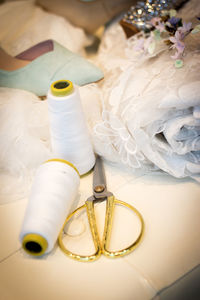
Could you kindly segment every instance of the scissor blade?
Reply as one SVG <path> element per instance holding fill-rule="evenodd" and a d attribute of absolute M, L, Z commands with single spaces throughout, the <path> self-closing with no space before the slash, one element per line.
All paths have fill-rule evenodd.
<path fill-rule="evenodd" d="M 94 169 L 93 178 L 93 191 L 95 198 L 99 198 L 98 199 L 102 198 L 107 197 L 107 193 L 106 180 L 104 168 L 103 163 L 101 157 L 97 155 L 96 157 L 96 161 Z"/>

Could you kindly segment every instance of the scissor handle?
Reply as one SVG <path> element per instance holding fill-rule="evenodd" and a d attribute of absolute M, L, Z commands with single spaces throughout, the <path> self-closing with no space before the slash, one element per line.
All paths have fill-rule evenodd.
<path fill-rule="evenodd" d="M 84 262 L 93 261 L 97 259 L 101 254 L 101 245 L 100 241 L 97 227 L 96 223 L 96 219 L 94 209 L 94 202 L 92 201 L 87 200 L 84 205 L 78 208 L 74 211 L 67 217 L 58 237 L 58 242 L 61 249 L 64 253 L 73 259 Z M 73 253 L 67 249 L 66 249 L 62 239 L 64 227 L 68 222 L 76 213 L 85 208 L 86 208 L 91 232 L 95 248 L 95 253 L 91 255 L 85 256 Z"/>
<path fill-rule="evenodd" d="M 115 258 L 124 256 L 128 254 L 134 250 L 137 247 L 141 240 L 143 236 L 144 230 L 144 221 L 142 216 L 136 208 L 129 204 L 120 200 L 117 200 L 113 195 L 107 198 L 106 214 L 105 221 L 103 238 L 102 243 L 102 253 L 106 256 L 111 258 Z M 141 228 L 140 233 L 135 241 L 130 245 L 126 248 L 121 250 L 115 251 L 110 251 L 107 249 L 109 245 L 110 241 L 111 232 L 112 224 L 114 209 L 116 203 L 127 207 L 133 211 L 138 217 L 140 221 L 141 225 Z"/>
<path fill-rule="evenodd" d="M 96 219 L 94 209 L 94 201 L 87 200 L 85 204 L 78 208 L 67 217 L 59 235 L 58 242 L 61 249 L 65 254 L 74 259 L 79 261 L 86 262 L 93 261 L 97 259 L 101 254 L 103 254 L 108 257 L 113 258 L 121 257 L 126 255 L 131 252 L 137 247 L 141 240 L 144 232 L 144 222 L 141 214 L 134 207 L 129 204 L 117 199 L 111 194 L 107 198 L 106 212 L 104 230 L 102 245 L 101 244 L 96 223 Z M 110 251 L 107 249 L 109 245 L 111 233 L 113 217 L 115 204 L 119 204 L 127 207 L 133 211 L 137 215 L 139 219 L 141 224 L 141 228 L 139 236 L 137 238 L 131 245 L 124 249 L 116 251 Z M 91 255 L 85 256 L 75 254 L 65 248 L 62 238 L 63 232 L 65 226 L 68 222 L 76 213 L 86 207 L 90 228 L 95 248 L 95 253 Z"/>

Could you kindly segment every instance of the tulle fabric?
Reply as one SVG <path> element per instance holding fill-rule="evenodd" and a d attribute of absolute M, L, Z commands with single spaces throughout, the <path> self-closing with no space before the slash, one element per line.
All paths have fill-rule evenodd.
<path fill-rule="evenodd" d="M 3 204 L 21 199 L 27 196 L 29 192 L 31 183 L 36 169 L 42 163 L 51 156 L 49 132 L 49 124 L 47 112 L 47 106 L 46 102 L 39 101 L 37 96 L 25 91 L 6 88 L 0 88 L 0 138 L 1 142 L 0 153 L 0 204 Z"/>

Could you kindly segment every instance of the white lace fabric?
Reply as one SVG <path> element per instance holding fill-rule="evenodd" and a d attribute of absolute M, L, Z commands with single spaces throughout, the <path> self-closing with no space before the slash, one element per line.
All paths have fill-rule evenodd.
<path fill-rule="evenodd" d="M 169 47 L 160 45 L 153 55 L 145 55 L 134 50 L 138 43 L 137 36 L 126 39 L 122 30 L 118 24 L 113 24 L 104 35 L 98 56 L 98 61 L 104 69 L 106 80 L 101 84 L 102 100 L 102 120 L 94 126 L 94 139 L 96 151 L 107 159 L 122 163 L 134 169 L 141 168 L 145 170 L 160 169 L 176 177 L 181 178 L 189 176 L 199 180 L 200 170 L 200 34 L 194 35 L 190 34 L 186 39 L 186 47 L 183 67 L 177 70 L 171 57 L 173 52 Z M 200 9 L 200 3 L 196 1 L 190 1 L 180 13 L 184 21 L 184 15 L 193 7 L 192 19 Z"/>

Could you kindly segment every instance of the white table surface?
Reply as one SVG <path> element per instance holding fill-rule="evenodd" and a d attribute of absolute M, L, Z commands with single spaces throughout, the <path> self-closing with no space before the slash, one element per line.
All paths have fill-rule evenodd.
<path fill-rule="evenodd" d="M 1 222 L 0 241 L 0 300 L 41 300 L 45 299 L 52 300 L 133 300 L 160 299 L 157 293 L 161 290 L 172 284 L 182 276 L 197 266 L 200 261 L 200 243 L 199 239 L 200 229 L 200 220 L 199 216 L 200 206 L 200 185 L 191 179 L 180 180 L 161 173 L 157 173 L 146 175 L 136 175 L 125 169 L 111 165 L 105 161 L 108 188 L 117 198 L 133 205 L 141 212 L 145 221 L 145 232 L 143 240 L 136 250 L 127 256 L 113 260 L 102 256 L 98 260 L 91 263 L 81 263 L 68 258 L 56 244 L 52 253 L 41 258 L 33 258 L 24 253 L 18 240 L 20 229 L 28 199 L 23 199 L 0 206 L 0 218 Z M 113 248 L 126 246 L 131 240 L 133 235 L 139 230 L 137 222 L 127 210 L 121 207 L 116 207 L 111 244 Z M 82 178 L 78 197 L 74 206 L 82 204 L 91 195 L 92 187 L 92 173 Z M 72 239 L 75 247 L 86 250 L 86 245 L 90 246 L 89 235 L 85 234 Z M 97 204 L 96 209 L 98 225 L 101 229 L 104 221 L 104 204 Z M 81 222 L 87 222 L 83 215 Z"/>

